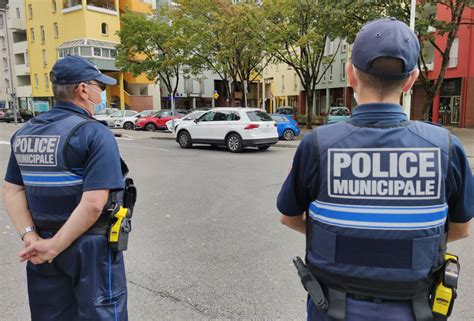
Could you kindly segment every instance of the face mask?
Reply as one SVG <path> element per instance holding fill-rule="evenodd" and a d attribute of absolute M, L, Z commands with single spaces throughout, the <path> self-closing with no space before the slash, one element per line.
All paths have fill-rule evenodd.
<path fill-rule="evenodd" d="M 101 111 L 106 108 L 107 102 L 106 91 L 100 91 L 101 97 L 101 101 L 98 103 L 94 103 L 93 101 L 89 100 L 90 102 L 94 104 L 94 113 L 97 113 Z M 93 86 L 90 86 L 88 87 L 97 92 L 98 92 Z"/>
<path fill-rule="evenodd" d="M 107 100 L 106 93 L 107 92 L 103 91 L 101 93 L 101 102 L 97 104 L 94 105 L 94 109 L 96 113 L 101 111 L 106 108 L 107 104 Z"/>
<path fill-rule="evenodd" d="M 353 95 L 353 96 L 357 104 L 358 104 L 358 95 L 355 91 Z"/>

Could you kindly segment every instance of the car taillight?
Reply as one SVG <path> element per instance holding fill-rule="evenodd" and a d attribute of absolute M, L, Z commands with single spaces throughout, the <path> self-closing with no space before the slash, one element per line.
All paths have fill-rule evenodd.
<path fill-rule="evenodd" d="M 251 124 L 247 125 L 244 129 L 251 129 L 249 130 L 259 128 L 260 125 L 258 124 Z"/>

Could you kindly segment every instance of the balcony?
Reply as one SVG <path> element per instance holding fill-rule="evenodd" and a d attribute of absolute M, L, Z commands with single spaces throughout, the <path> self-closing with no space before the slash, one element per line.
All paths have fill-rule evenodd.
<path fill-rule="evenodd" d="M 136 12 L 147 13 L 151 13 L 152 9 L 151 5 L 140 0 L 119 0 L 119 6 L 121 11 L 130 10 Z"/>
<path fill-rule="evenodd" d="M 17 86 L 16 93 L 17 97 L 31 97 L 32 95 L 32 89 L 31 85 L 27 86 Z"/>
<path fill-rule="evenodd" d="M 82 0 L 63 0 L 63 8 L 62 12 L 63 14 L 75 11 L 82 10 Z"/>
<path fill-rule="evenodd" d="M 8 17 L 8 26 L 10 29 L 17 30 L 26 30 L 26 26 L 23 20 L 21 19 Z"/>
<path fill-rule="evenodd" d="M 124 89 L 124 97 L 125 105 L 131 109 L 137 111 L 141 111 L 149 109 L 153 109 L 153 96 L 145 95 L 131 95 L 126 91 Z M 111 87 L 111 92 L 112 96 L 114 96 L 118 98 L 120 98 L 120 90 L 119 86 L 116 85 Z"/>
<path fill-rule="evenodd" d="M 115 0 L 87 0 L 87 8 L 88 10 L 113 15 L 118 15 L 118 13 L 117 9 L 115 5 Z"/>
<path fill-rule="evenodd" d="M 28 44 L 27 41 L 23 41 L 25 42 L 14 43 L 13 46 L 13 52 L 14 54 L 18 54 L 27 52 L 28 48 Z"/>

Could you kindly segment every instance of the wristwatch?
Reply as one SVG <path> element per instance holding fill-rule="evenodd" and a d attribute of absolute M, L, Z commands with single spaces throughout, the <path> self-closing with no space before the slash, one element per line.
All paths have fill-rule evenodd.
<path fill-rule="evenodd" d="M 23 241 L 24 237 L 27 233 L 34 232 L 38 231 L 37 230 L 35 226 L 27 226 L 24 230 L 19 233 L 22 241 Z"/>

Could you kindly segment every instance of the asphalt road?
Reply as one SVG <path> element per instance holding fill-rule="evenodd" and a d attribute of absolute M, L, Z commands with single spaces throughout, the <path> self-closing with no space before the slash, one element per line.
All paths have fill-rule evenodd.
<path fill-rule="evenodd" d="M 275 204 L 276 196 L 288 171 L 295 149 L 289 148 L 272 148 L 264 152 L 249 150 L 241 154 L 231 154 L 223 149 L 199 148 L 183 151 L 174 141 L 150 139 L 141 133 L 130 132 L 127 136 L 118 139 L 121 153 L 127 163 L 139 189 L 139 197 L 133 221 L 133 231 L 126 257 L 129 297 L 129 320 L 205 320 L 230 319 L 305 320 L 305 295 L 291 262 L 292 256 L 304 254 L 304 237 L 280 225 Z M 0 311 L 0 320 L 29 320 L 24 265 L 19 263 L 16 255 L 22 246 L 0 200 L 0 243 L 2 247 L 0 259 Z M 449 246 L 450 250 L 462 256 L 462 273 L 458 300 L 452 321 L 474 320 L 473 302 L 474 292 L 474 251 L 470 240 L 463 240 Z M 0 123 L 0 175 L 5 172 L 9 151 L 8 141 L 16 126 Z"/>

